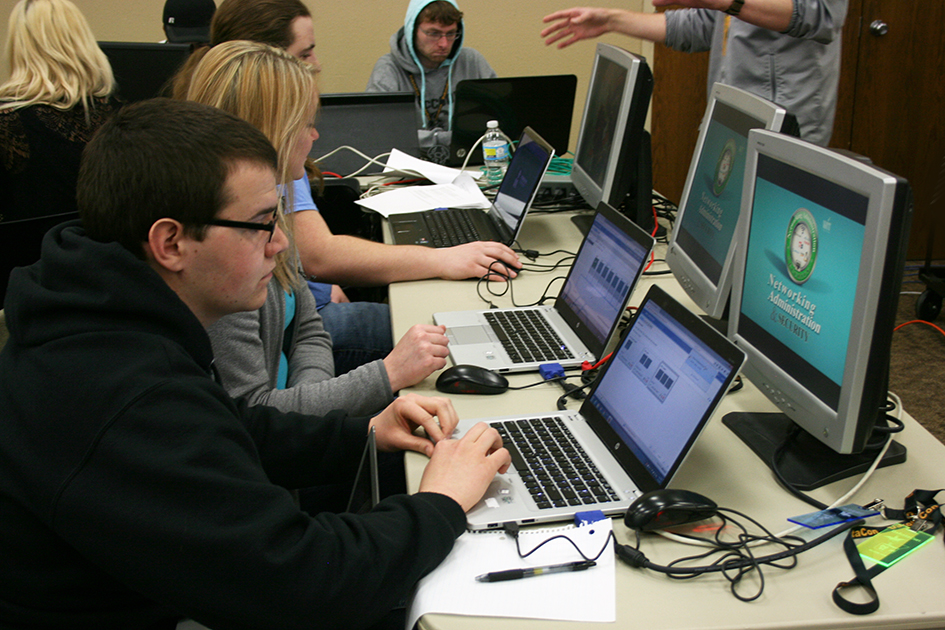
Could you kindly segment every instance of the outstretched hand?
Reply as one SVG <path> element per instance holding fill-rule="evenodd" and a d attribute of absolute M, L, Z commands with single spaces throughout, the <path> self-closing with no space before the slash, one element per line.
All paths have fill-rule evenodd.
<path fill-rule="evenodd" d="M 543 17 L 543 23 L 556 22 L 541 31 L 541 37 L 545 38 L 545 44 L 550 45 L 563 39 L 558 45 L 559 50 L 584 39 L 596 38 L 610 31 L 609 23 L 610 15 L 607 9 L 587 7 L 577 7 L 569 9 L 558 11 Z"/>

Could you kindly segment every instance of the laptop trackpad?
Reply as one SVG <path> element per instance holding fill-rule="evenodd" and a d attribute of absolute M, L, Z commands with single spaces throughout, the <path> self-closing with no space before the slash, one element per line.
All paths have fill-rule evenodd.
<path fill-rule="evenodd" d="M 456 343 L 461 345 L 483 343 L 488 343 L 492 341 L 489 335 L 490 328 L 483 326 L 462 326 L 453 328 L 449 331 L 455 340 Z"/>

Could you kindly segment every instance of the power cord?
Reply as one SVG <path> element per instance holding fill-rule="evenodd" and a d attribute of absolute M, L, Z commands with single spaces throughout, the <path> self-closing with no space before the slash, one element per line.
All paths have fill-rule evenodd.
<path fill-rule="evenodd" d="M 677 559 L 665 566 L 652 563 L 640 550 L 640 533 L 636 533 L 636 548 L 628 545 L 615 544 L 615 550 L 618 557 L 633 567 L 649 569 L 664 574 L 673 579 L 692 579 L 708 573 L 721 573 L 729 582 L 732 595 L 741 601 L 749 602 L 758 599 L 763 592 L 765 583 L 762 565 L 788 570 L 797 565 L 796 556 L 838 535 L 863 524 L 862 520 L 846 523 L 808 542 L 797 536 L 772 534 L 755 520 L 737 511 L 719 507 L 719 511 L 738 515 L 748 520 L 764 532 L 763 536 L 752 534 L 737 520 L 719 513 L 722 523 L 712 540 L 686 536 L 712 548 L 707 552 Z M 753 573 L 757 575 L 759 582 L 758 591 L 751 595 L 743 595 L 738 589 L 744 577 Z M 774 544 L 784 547 L 783 551 L 758 557 L 750 550 L 753 544 Z M 741 531 L 736 542 L 723 541 L 720 537 L 729 522 Z M 682 566 L 683 563 L 706 559 L 716 554 L 722 555 L 706 565 L 694 566 Z M 783 560 L 790 560 L 789 564 L 777 564 Z"/>
<path fill-rule="evenodd" d="M 508 271 L 508 267 L 504 262 L 497 260 L 490 263 L 487 272 L 477 280 L 476 291 L 479 298 L 488 304 L 490 308 L 497 308 L 490 298 L 483 295 L 483 285 L 491 297 L 503 297 L 508 295 L 513 307 L 523 307 L 541 305 L 551 297 L 549 293 L 554 282 L 565 279 L 565 276 L 558 276 L 550 280 L 539 299 L 529 304 L 518 304 L 514 299 L 513 279 Z M 518 272 L 527 271 L 539 273 L 554 271 L 558 265 L 551 266 L 531 265 L 524 265 Z M 496 290 L 494 276 L 505 280 L 499 284 L 500 289 Z M 497 264 L 501 264 L 505 268 L 505 272 L 495 268 Z"/>
<path fill-rule="evenodd" d="M 900 417 L 891 415 L 892 409 L 898 409 L 901 415 L 901 403 L 896 395 L 890 392 L 889 395 L 894 397 L 894 401 L 888 403 L 884 408 L 885 413 L 884 420 L 893 426 L 881 425 L 873 428 L 873 435 L 885 435 L 883 442 L 874 442 L 871 448 L 878 448 L 877 454 L 870 467 L 864 474 L 860 481 L 846 497 L 851 496 L 854 491 L 859 489 L 872 474 L 882 461 L 892 442 L 894 434 L 900 432 L 904 429 L 904 424 Z M 771 467 L 778 481 L 789 493 L 820 510 L 828 509 L 837 505 L 828 506 L 798 489 L 787 480 L 780 469 L 779 463 L 786 449 L 802 429 L 798 426 L 794 426 L 773 454 Z"/>

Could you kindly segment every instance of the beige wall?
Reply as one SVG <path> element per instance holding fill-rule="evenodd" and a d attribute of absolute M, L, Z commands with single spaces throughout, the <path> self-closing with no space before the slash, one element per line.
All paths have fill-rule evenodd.
<path fill-rule="evenodd" d="M 543 16 L 556 9 L 570 7 L 577 2 L 540 0 L 460 0 L 466 23 L 466 45 L 482 52 L 500 76 L 547 74 L 575 74 L 579 78 L 572 136 L 580 120 L 593 57 L 594 42 L 582 42 L 563 50 L 545 46 L 539 35 Z M 326 1 L 304 0 L 311 10 L 315 21 L 316 52 L 323 66 L 321 88 L 323 92 L 355 92 L 364 90 L 375 60 L 389 50 L 389 36 L 402 24 L 407 4 L 406 0 L 356 0 Z M 73 0 L 85 14 L 97 39 L 121 41 L 158 41 L 164 38 L 161 23 L 164 0 Z M 652 48 L 625 37 L 610 35 L 600 39 L 652 58 Z M 15 0 L 0 0 L 0 36 L 6 41 L 7 18 Z M 596 1 L 594 5 L 642 9 L 645 0 Z M 10 73 L 5 53 L 0 78 L 5 80 Z"/>

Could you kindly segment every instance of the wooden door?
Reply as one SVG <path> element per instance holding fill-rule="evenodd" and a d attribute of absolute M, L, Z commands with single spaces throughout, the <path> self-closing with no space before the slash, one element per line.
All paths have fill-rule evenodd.
<path fill-rule="evenodd" d="M 698 127 L 704 114 L 707 103 L 707 89 L 708 53 L 684 54 L 661 45 L 655 45 L 653 62 L 654 84 L 651 107 L 652 165 L 653 188 L 675 204 L 679 204 L 698 134 Z"/>
<path fill-rule="evenodd" d="M 931 236 L 933 258 L 945 258 L 945 217 L 939 218 L 930 213 L 936 177 L 945 155 L 945 14 L 945 0 L 925 0 L 921 2 L 904 2 L 900 0 L 862 0 L 862 17 L 859 23 L 856 72 L 851 122 L 851 150 L 868 157 L 879 166 L 908 179 L 913 189 L 915 209 L 908 255 L 910 259 L 925 259 Z"/>

